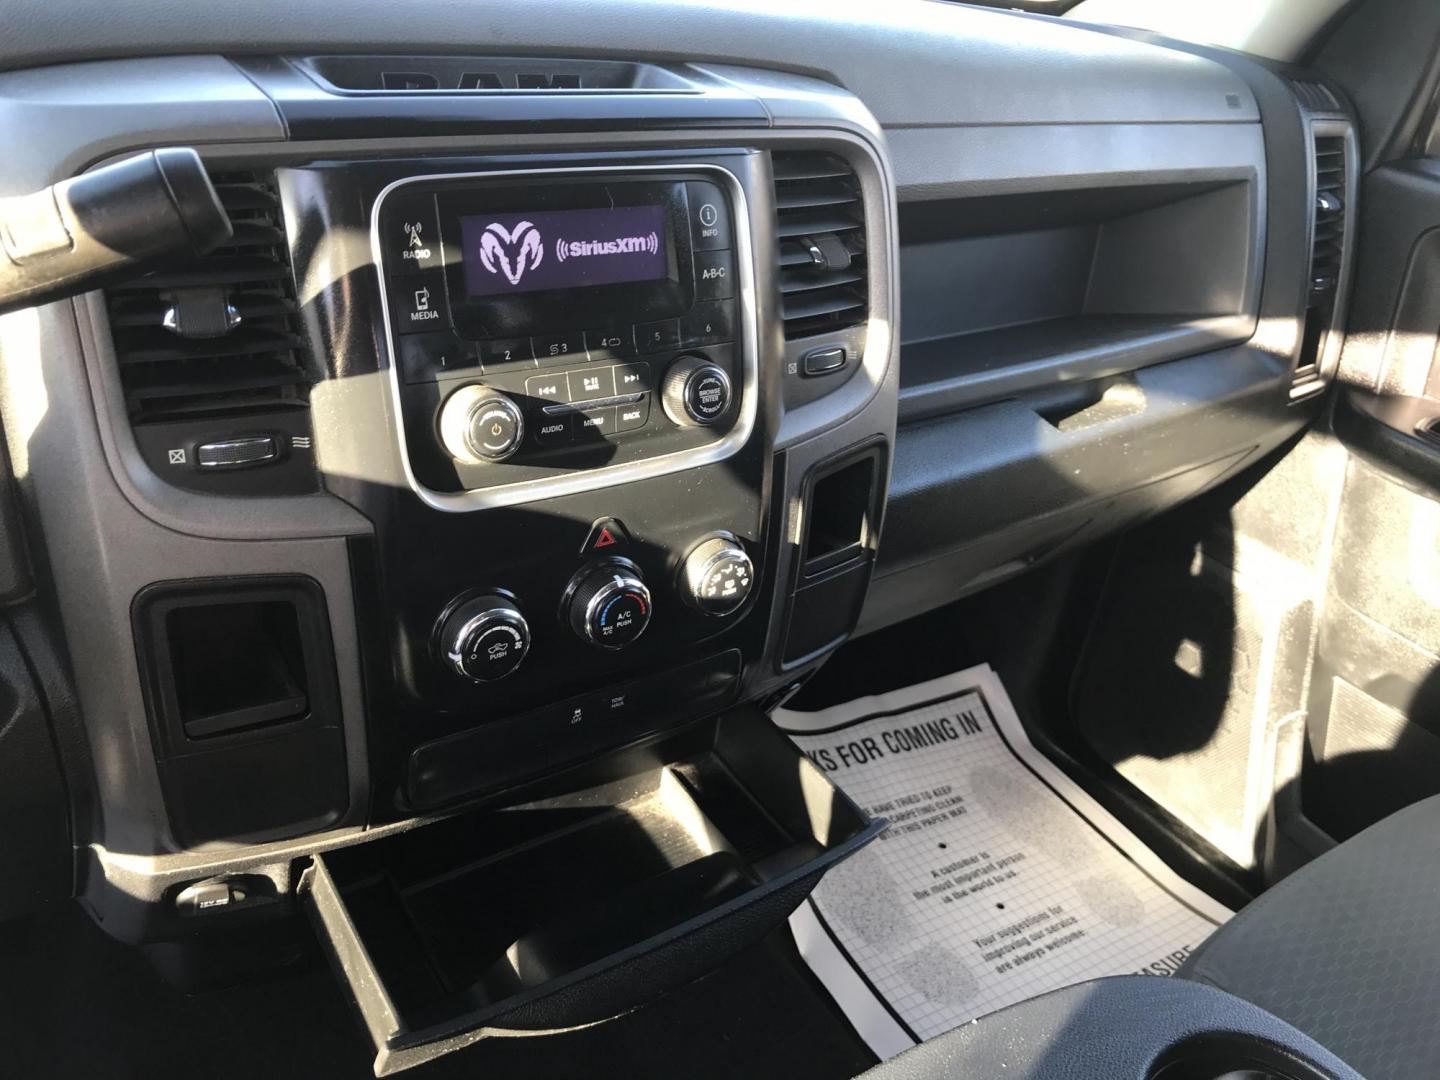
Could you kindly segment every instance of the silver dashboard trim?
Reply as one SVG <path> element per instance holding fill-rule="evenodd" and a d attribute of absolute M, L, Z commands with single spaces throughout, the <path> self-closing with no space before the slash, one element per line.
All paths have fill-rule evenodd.
<path fill-rule="evenodd" d="M 371 207 L 371 253 L 378 280 L 385 329 L 390 392 L 403 470 L 411 490 L 431 508 L 448 512 L 465 512 L 527 503 L 662 476 L 723 461 L 742 449 L 753 432 L 758 409 L 758 328 L 749 206 L 742 186 L 733 172 L 715 164 L 679 161 L 656 165 L 590 166 L 432 173 L 401 178 L 382 188 Z M 729 192 L 734 210 L 735 243 L 740 282 L 738 294 L 743 403 L 736 423 L 723 439 L 702 447 L 669 453 L 648 459 L 579 472 L 453 493 L 434 491 L 419 482 L 412 468 L 405 428 L 391 314 L 379 226 L 381 206 L 394 191 L 409 185 L 427 182 L 546 175 L 642 175 L 659 172 L 712 174 Z"/>

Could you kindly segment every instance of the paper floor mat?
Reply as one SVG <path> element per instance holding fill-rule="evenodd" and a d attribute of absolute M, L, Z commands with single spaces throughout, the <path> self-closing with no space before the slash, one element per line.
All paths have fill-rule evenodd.
<path fill-rule="evenodd" d="M 1170 974 L 1231 912 L 1185 882 L 1029 743 L 996 673 L 986 666 L 816 713 L 777 711 L 773 719 L 818 766 L 869 813 L 892 822 L 883 836 L 829 872 L 813 895 L 790 919 L 799 950 L 875 1053 L 883 1059 L 987 1013 L 1057 988 L 1097 977 L 1128 973 Z"/>

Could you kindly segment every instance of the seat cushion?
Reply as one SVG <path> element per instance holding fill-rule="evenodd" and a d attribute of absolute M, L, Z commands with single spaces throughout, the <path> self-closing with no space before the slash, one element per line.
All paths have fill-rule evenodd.
<path fill-rule="evenodd" d="M 1402 810 L 1320 857 L 1262 895 L 1206 941 L 1188 960 L 1179 976 L 1216 986 L 1262 1007 L 1305 1032 L 1371 1080 L 1408 1080 L 1440 1076 L 1440 800 L 1437 796 Z"/>

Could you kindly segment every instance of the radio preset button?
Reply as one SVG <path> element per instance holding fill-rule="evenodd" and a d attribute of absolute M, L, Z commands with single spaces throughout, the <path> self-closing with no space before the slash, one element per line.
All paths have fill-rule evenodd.
<path fill-rule="evenodd" d="M 635 355 L 635 340 L 633 327 L 626 326 L 614 328 L 584 331 L 584 341 L 590 361 L 624 359 Z"/>
<path fill-rule="evenodd" d="M 617 432 L 626 432 L 640 429 L 646 426 L 649 418 L 650 398 L 648 394 L 639 401 L 633 404 L 617 406 Z"/>
<path fill-rule="evenodd" d="M 525 381 L 525 396 L 546 404 L 567 403 L 571 401 L 566 372 L 559 372 L 554 374 L 528 377 Z"/>
<path fill-rule="evenodd" d="M 405 382 L 422 382 L 432 380 L 441 374 L 473 367 L 476 363 L 475 355 L 469 346 L 447 333 L 403 335 L 397 342 L 400 372 Z"/>
<path fill-rule="evenodd" d="M 682 332 L 683 344 L 687 346 L 710 345 L 733 341 L 734 337 L 735 309 L 732 300 L 697 304 L 682 319 Z"/>
<path fill-rule="evenodd" d="M 440 331 L 449 326 L 449 314 L 443 273 L 433 270 L 412 276 L 390 280 L 393 318 L 397 332 L 405 334 Z"/>
<path fill-rule="evenodd" d="M 680 321 L 677 317 L 660 321 L 637 324 L 635 328 L 635 340 L 637 351 L 641 353 L 662 352 L 678 348 L 680 344 Z"/>
<path fill-rule="evenodd" d="M 697 252 L 695 256 L 695 299 L 700 302 L 732 298 L 735 294 L 735 266 L 733 253 L 727 251 Z"/>
<path fill-rule="evenodd" d="M 386 230 L 383 237 L 385 266 L 391 275 L 410 274 L 419 271 L 439 268 L 442 264 L 438 220 L 434 195 L 424 195 L 405 198 L 386 205 Z"/>
<path fill-rule="evenodd" d="M 613 369 L 615 390 L 616 395 L 625 395 L 645 392 L 652 389 L 650 378 L 650 367 L 648 363 L 639 362 L 628 364 L 618 365 Z"/>
<path fill-rule="evenodd" d="M 586 358 L 586 347 L 583 334 L 580 330 L 565 334 L 532 336 L 530 340 L 534 356 L 538 363 L 563 362 L 583 362 Z"/>
<path fill-rule="evenodd" d="M 533 428 L 535 444 L 542 447 L 549 447 L 567 445 L 575 439 L 573 422 L 575 418 L 573 414 L 563 414 L 556 416 L 541 416 L 535 420 Z"/>
<path fill-rule="evenodd" d="M 569 373 L 570 402 L 582 402 L 616 397 L 615 369 L 609 367 L 576 370 Z"/>
<path fill-rule="evenodd" d="M 533 367 L 534 362 L 528 337 L 481 340 L 478 344 L 478 351 L 481 365 L 488 370 L 500 368 Z"/>
<path fill-rule="evenodd" d="M 698 252 L 727 249 L 731 247 L 731 227 L 728 203 L 717 185 L 706 182 L 689 182 L 687 190 L 693 249 Z"/>

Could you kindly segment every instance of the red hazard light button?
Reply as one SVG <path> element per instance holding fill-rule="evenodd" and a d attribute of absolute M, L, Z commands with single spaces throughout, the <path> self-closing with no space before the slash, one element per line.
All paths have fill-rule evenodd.
<path fill-rule="evenodd" d="M 614 552 L 630 543 L 631 538 L 624 526 L 617 518 L 607 517 L 598 520 L 593 524 L 581 552 L 581 556 L 599 553 Z"/>

